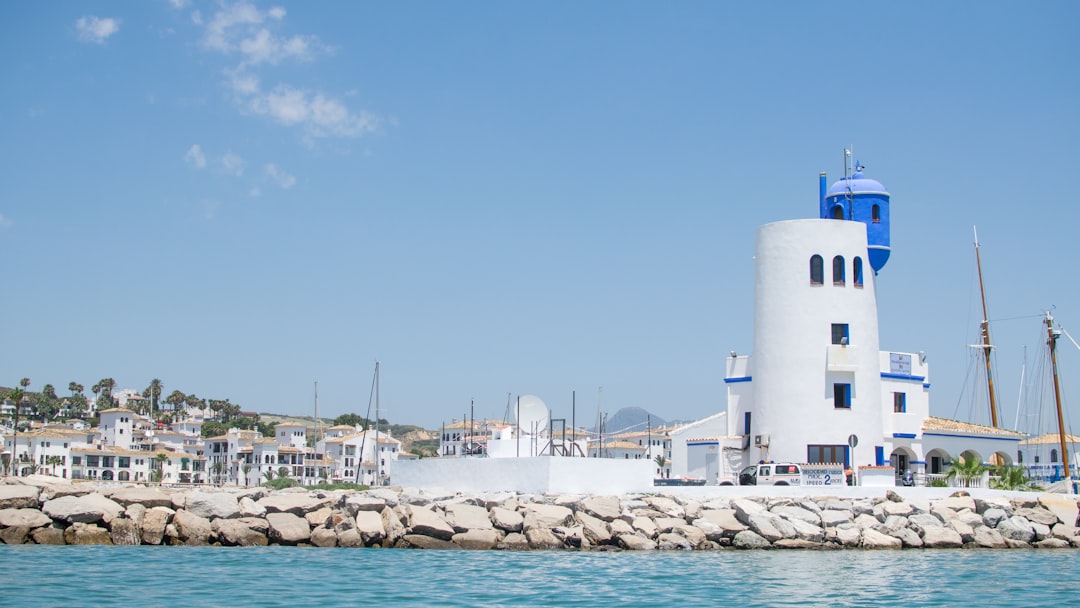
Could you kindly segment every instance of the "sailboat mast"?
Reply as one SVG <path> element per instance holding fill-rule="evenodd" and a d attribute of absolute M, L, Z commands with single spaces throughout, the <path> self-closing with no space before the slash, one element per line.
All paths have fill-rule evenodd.
<path fill-rule="evenodd" d="M 1059 439 L 1064 468 L 1064 479 L 1066 483 L 1066 494 L 1073 494 L 1069 455 L 1066 445 L 1065 432 L 1056 354 L 1056 341 L 1058 336 L 1053 329 L 1053 319 L 1048 310 L 1045 315 L 1048 333 L 1048 343 L 1050 352 L 1052 369 L 1054 390 L 1059 431 Z"/>
<path fill-rule="evenodd" d="M 992 425 L 995 429 L 999 426 L 998 421 L 995 392 L 992 373 L 991 356 L 992 346 L 990 341 L 988 316 L 979 249 L 979 245 L 977 237 L 977 231 L 973 228 L 975 235 L 975 250 L 979 283 L 983 315 L 983 319 L 981 324 L 982 344 L 987 376 L 987 383 Z"/>
<path fill-rule="evenodd" d="M 382 485 L 381 480 L 380 453 L 379 432 L 379 419 L 380 415 L 379 408 L 379 362 L 376 360 L 375 369 L 375 485 Z"/>

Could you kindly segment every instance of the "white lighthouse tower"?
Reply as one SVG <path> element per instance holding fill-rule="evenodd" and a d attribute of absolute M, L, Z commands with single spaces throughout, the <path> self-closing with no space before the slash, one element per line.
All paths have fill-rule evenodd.
<path fill-rule="evenodd" d="M 755 261 L 755 303 L 753 357 L 733 354 L 727 363 L 727 375 L 730 435 L 744 437 L 742 462 L 777 461 L 865 465 L 880 464 L 875 448 L 882 444 L 884 416 L 875 277 L 888 255 L 888 194 L 880 183 L 863 177 L 860 167 L 854 174 L 839 181 L 826 193 L 822 176 L 820 218 L 775 222 L 758 228 Z M 868 232 L 876 242 L 868 242 Z"/>

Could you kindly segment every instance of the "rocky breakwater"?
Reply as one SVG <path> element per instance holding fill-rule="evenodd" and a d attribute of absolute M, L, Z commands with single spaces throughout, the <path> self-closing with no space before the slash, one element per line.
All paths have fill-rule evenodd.
<path fill-rule="evenodd" d="M 226 546 L 282 545 L 448 549 L 712 550 L 726 548 L 750 549 L 1053 548 L 1080 547 L 1076 498 L 1044 494 L 982 499 L 960 494 L 934 499 L 905 499 L 890 490 L 877 498 L 688 498 L 651 494 L 617 496 L 563 496 L 502 493 L 476 495 L 435 495 L 409 490 L 376 489 L 358 492 L 290 490 L 275 492 L 260 488 L 178 490 L 154 487 L 108 487 L 87 483 L 70 484 L 39 476 L 9 480 L 0 486 L 0 541 L 7 544 L 221 545 Z"/>

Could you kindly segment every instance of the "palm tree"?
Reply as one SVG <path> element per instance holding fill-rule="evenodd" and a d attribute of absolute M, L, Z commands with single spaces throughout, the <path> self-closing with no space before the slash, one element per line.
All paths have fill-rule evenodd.
<path fill-rule="evenodd" d="M 105 378 L 99 381 L 98 385 L 100 388 L 103 398 L 106 398 L 106 401 L 109 407 L 113 407 L 112 392 L 117 382 L 112 378 Z"/>
<path fill-rule="evenodd" d="M 10 390 L 7 398 L 14 402 L 13 430 L 12 455 L 18 452 L 17 436 L 19 423 L 19 412 L 21 408 L 21 403 L 25 395 L 25 391 L 20 388 L 16 388 Z M 18 466 L 12 463 L 12 471 L 14 476 L 18 476 Z M 13 459 L 13 463 L 17 462 L 17 459 Z"/>
<path fill-rule="evenodd" d="M 222 475 L 226 468 L 225 463 L 219 461 L 214 463 L 211 467 L 211 471 L 216 478 L 219 485 L 222 483 Z"/>
<path fill-rule="evenodd" d="M 68 386 L 68 389 L 72 394 L 73 397 L 76 392 L 79 385 L 74 381 L 71 381 Z"/>
<path fill-rule="evenodd" d="M 47 398 L 51 400 L 57 399 L 55 388 L 52 384 L 46 384 L 42 390 L 42 394 Z"/>
<path fill-rule="evenodd" d="M 954 480 L 961 487 L 970 487 L 972 479 L 980 478 L 987 469 L 982 463 L 972 457 L 966 458 L 962 455 L 957 458 L 953 459 L 945 475 L 946 480 Z"/>
<path fill-rule="evenodd" d="M 266 480 L 268 482 L 272 481 L 275 477 L 275 472 L 271 469 L 264 472 L 263 476 Z"/>
<path fill-rule="evenodd" d="M 1027 475 L 1025 469 L 1021 466 L 1015 466 L 1001 465 L 994 468 L 994 476 L 990 482 L 991 488 L 1005 490 L 1027 490 L 1032 489 L 1032 481 Z"/>
<path fill-rule="evenodd" d="M 163 452 L 159 452 L 153 457 L 157 467 L 152 472 L 152 477 L 156 476 L 158 478 L 153 480 L 160 483 L 164 478 L 164 464 L 169 461 L 169 456 Z"/>
<path fill-rule="evenodd" d="M 27 377 L 25 377 L 20 380 L 20 385 L 24 391 L 27 389 L 30 384 L 31 380 Z"/>
<path fill-rule="evenodd" d="M 173 390 L 169 396 L 165 398 L 165 402 L 173 407 L 174 411 L 178 411 L 181 410 L 186 401 L 186 395 L 182 392 L 178 390 Z"/>
<path fill-rule="evenodd" d="M 247 486 L 248 476 L 252 468 L 251 464 L 244 464 L 241 468 L 243 472 L 244 476 L 244 485 Z"/>
<path fill-rule="evenodd" d="M 51 465 L 52 469 L 51 475 L 55 476 L 55 470 L 56 466 L 63 463 L 63 459 L 58 455 L 49 456 L 46 460 L 46 465 Z"/>
<path fill-rule="evenodd" d="M 155 409 L 160 409 L 159 405 L 159 401 L 162 395 L 163 385 L 162 381 L 158 378 L 154 378 L 143 392 L 142 396 L 150 400 L 150 413 L 152 414 Z"/>
<path fill-rule="evenodd" d="M 277 476 L 280 478 L 290 477 L 290 473 L 288 467 L 282 466 L 278 468 Z"/>

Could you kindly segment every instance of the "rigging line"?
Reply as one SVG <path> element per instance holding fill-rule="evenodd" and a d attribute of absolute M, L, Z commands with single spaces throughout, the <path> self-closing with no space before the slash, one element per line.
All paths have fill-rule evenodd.
<path fill-rule="evenodd" d="M 1031 315 L 1011 317 L 1005 318 L 992 319 L 989 321 L 994 322 L 1020 320 L 1036 318 L 1041 318 L 1044 316 L 1040 314 L 1038 315 Z"/>

